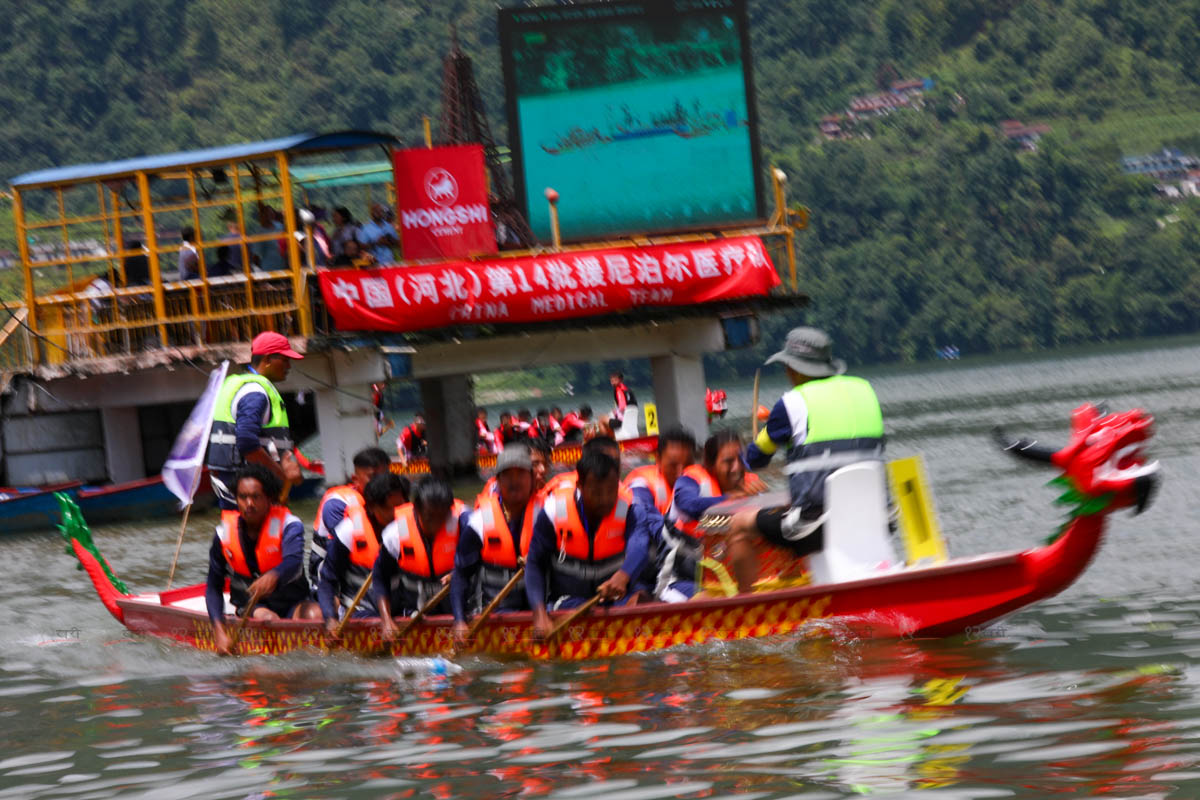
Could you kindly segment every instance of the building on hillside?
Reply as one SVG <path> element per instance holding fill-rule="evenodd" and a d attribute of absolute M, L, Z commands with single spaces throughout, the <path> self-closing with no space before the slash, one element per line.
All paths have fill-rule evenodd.
<path fill-rule="evenodd" d="M 915 96 L 919 96 L 933 87 L 933 80 L 929 78 L 896 81 L 892 83 L 890 88 L 892 93 L 910 97 Z"/>
<path fill-rule="evenodd" d="M 876 117 L 886 116 L 899 109 L 909 108 L 920 109 L 924 105 L 923 94 L 933 86 L 933 80 L 928 78 L 895 81 L 891 84 L 889 90 L 851 97 L 845 112 L 827 115 L 821 118 L 819 125 L 822 134 L 827 140 L 846 139 L 852 137 L 854 124 L 861 120 Z"/>
<path fill-rule="evenodd" d="M 1193 155 L 1184 153 L 1176 148 L 1165 148 L 1159 153 L 1122 157 L 1121 162 L 1122 168 L 1126 173 L 1147 175 L 1161 182 L 1178 182 L 1188 179 L 1190 171 L 1200 169 L 1200 159 Z"/>
<path fill-rule="evenodd" d="M 900 108 L 911 107 L 913 103 L 909 96 L 890 92 L 881 92 L 872 94 L 853 97 L 850 101 L 847 111 L 847 117 L 854 120 L 870 117 L 885 116 Z"/>
<path fill-rule="evenodd" d="M 847 120 L 843 114 L 831 114 L 822 117 L 819 124 L 820 131 L 827 140 L 845 139 L 850 138 L 850 132 L 843 127 L 843 123 Z"/>
<path fill-rule="evenodd" d="M 1051 132 L 1051 126 L 1044 124 L 1027 125 L 1017 120 L 1003 120 L 999 126 L 1002 134 L 1009 140 L 1017 144 L 1023 150 L 1030 152 L 1036 152 L 1039 139 Z"/>
<path fill-rule="evenodd" d="M 1196 197 L 1200 197 L 1200 169 L 1194 169 L 1188 171 L 1187 177 L 1179 183 L 1181 193 L 1185 195 Z"/>

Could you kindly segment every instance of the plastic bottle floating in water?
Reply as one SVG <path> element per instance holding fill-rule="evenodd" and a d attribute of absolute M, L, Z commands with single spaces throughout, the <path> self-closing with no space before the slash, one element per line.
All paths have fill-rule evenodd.
<path fill-rule="evenodd" d="M 397 670 L 401 675 L 410 676 L 445 676 L 458 674 L 464 671 L 462 667 L 441 657 L 433 657 L 431 658 L 398 658 L 393 661 Z"/>

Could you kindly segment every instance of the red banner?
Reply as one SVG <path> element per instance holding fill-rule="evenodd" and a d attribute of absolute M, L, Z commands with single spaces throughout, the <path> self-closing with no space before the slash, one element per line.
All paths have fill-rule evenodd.
<path fill-rule="evenodd" d="M 688 305 L 764 295 L 781 282 L 760 238 L 749 236 L 708 241 L 651 246 L 577 251 L 535 257 L 363 270 L 320 270 L 321 293 L 338 329 L 406 332 L 460 324 L 533 322 L 618 313 L 641 307 Z"/>
<path fill-rule="evenodd" d="M 466 145 L 393 151 L 394 176 L 397 195 L 397 219 L 404 259 L 448 259 L 497 253 L 497 248 L 489 204 L 482 145 Z"/>

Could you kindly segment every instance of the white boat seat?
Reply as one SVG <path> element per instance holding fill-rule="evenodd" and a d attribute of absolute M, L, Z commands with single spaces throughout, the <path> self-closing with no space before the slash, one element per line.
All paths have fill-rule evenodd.
<path fill-rule="evenodd" d="M 885 464 L 879 461 L 865 461 L 840 468 L 827 477 L 825 484 L 824 542 L 823 550 L 809 557 L 813 583 L 828 583 L 852 580 L 892 569 L 900 565 L 889 538 Z"/>

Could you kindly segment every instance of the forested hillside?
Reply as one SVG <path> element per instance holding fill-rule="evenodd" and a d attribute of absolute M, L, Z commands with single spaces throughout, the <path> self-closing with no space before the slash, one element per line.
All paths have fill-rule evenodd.
<path fill-rule="evenodd" d="M 1118 158 L 1172 146 L 1200 154 L 1200 0 L 750 0 L 758 99 L 765 153 L 790 175 L 789 196 L 813 209 L 813 226 L 801 237 L 803 282 L 816 301 L 806 317 L 833 330 L 842 354 L 858 362 L 929 358 L 938 346 L 955 344 L 965 353 L 1056 345 L 1200 329 L 1200 204 L 1156 195 L 1151 180 L 1123 175 Z M 440 68 L 452 21 L 475 64 L 496 134 L 505 138 L 494 4 L 483 0 L 379 4 L 356 0 L 164 0 L 74 0 L 51 6 L 2 0 L 0 35 L 0 175 L 8 177 L 39 167 L 275 136 L 300 130 L 351 127 L 391 130 L 416 142 L 422 114 L 439 112 Z M 849 139 L 827 142 L 817 130 L 820 118 L 899 78 L 932 78 L 923 108 L 909 108 L 858 125 Z M 1024 152 L 1001 133 L 997 123 L 1009 119 L 1051 126 L 1034 152 Z M 0 200 L 0 250 L 13 246 L 8 203 Z M 747 367 L 757 352 L 718 356 L 724 366 Z M 795 321 L 768 320 L 768 339 Z"/>

